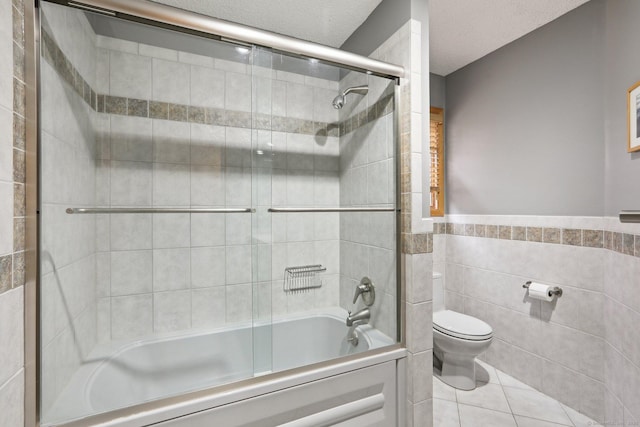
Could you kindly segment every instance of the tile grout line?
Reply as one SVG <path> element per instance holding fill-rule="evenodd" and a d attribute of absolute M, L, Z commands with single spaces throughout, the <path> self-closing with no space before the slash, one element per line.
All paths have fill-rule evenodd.
<path fill-rule="evenodd" d="M 515 415 L 513 411 L 513 409 L 504 389 L 504 385 L 501 383 L 496 369 L 492 367 L 496 373 L 500 387 L 502 393 L 506 401 L 509 408 L 509 410 L 516 427 L 518 426 L 517 420 L 515 419 Z"/>
<path fill-rule="evenodd" d="M 565 408 L 565 405 L 561 404 L 560 405 L 563 411 L 574 427 L 578 427 L 573 420 Z"/>
<path fill-rule="evenodd" d="M 524 418 L 558 425 L 559 426 L 564 426 L 566 425 L 554 421 L 550 421 L 526 415 L 519 415 L 514 413 L 508 398 L 506 395 L 505 388 L 513 388 L 518 390 L 522 390 L 517 387 L 509 387 L 504 385 L 501 380 L 497 369 L 490 365 L 496 373 L 498 383 L 490 383 L 493 384 L 499 385 L 508 404 L 510 413 L 517 427 L 518 423 L 515 417 L 517 415 Z M 460 405 L 465 405 L 480 409 L 481 409 L 498 413 L 506 413 L 501 411 L 475 405 L 475 404 L 462 403 L 458 401 L 457 393 L 457 389 L 450 386 L 446 386 L 453 390 L 457 400 L 455 401 L 458 411 L 459 422 L 462 426 L 462 417 L 460 409 Z M 562 411 L 566 416 L 570 423 L 565 426 L 569 427 L 577 427 L 577 425 L 573 419 L 569 415 L 564 405 L 557 400 L 539 391 L 537 392 L 554 400 L 562 409 Z M 437 398 L 441 400 L 448 401 L 445 399 Z M 484 381 L 480 383 L 486 384 Z M 435 376 L 434 379 L 438 380 Z"/>

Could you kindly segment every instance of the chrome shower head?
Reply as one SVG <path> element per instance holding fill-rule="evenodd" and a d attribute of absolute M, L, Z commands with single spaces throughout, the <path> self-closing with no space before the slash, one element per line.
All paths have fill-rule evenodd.
<path fill-rule="evenodd" d="M 368 91 L 368 85 L 364 85 L 358 86 L 348 88 L 341 94 L 334 98 L 332 104 L 335 109 L 339 109 L 343 108 L 346 103 L 346 95 L 351 92 L 356 92 L 365 95 Z"/>

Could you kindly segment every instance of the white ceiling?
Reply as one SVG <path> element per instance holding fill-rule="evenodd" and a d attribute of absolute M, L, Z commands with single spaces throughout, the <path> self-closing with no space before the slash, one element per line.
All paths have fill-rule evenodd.
<path fill-rule="evenodd" d="M 154 1 L 222 19 L 335 47 L 340 47 L 347 38 L 360 26 L 382 0 L 222 0 L 154 0 Z"/>
<path fill-rule="evenodd" d="M 430 52 L 430 72 L 444 76 L 523 36 L 588 1 L 584 0 L 429 0 Z M 158 2 L 207 15 L 335 47 L 339 47 L 367 18 L 382 0 L 153 0 Z"/>
<path fill-rule="evenodd" d="M 430 72 L 444 76 L 453 72 L 553 20 L 589 0 L 438 0 L 429 0 L 430 30 Z"/>

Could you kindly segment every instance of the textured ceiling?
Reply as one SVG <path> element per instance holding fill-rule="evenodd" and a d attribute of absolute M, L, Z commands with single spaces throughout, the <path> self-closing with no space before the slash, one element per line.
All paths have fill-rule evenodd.
<path fill-rule="evenodd" d="M 222 0 L 154 0 L 154 1 L 222 19 L 318 43 L 335 47 L 340 47 L 343 43 L 365 20 L 382 0 Z"/>
<path fill-rule="evenodd" d="M 430 40 L 430 72 L 444 76 L 513 41 L 588 1 L 587 0 L 429 0 Z"/>

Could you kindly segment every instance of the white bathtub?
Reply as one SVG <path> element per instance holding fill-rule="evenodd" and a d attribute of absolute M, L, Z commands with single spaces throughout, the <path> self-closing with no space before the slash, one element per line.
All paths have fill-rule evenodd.
<path fill-rule="evenodd" d="M 184 393 L 225 384 L 263 374 L 290 369 L 394 344 L 394 340 L 366 324 L 358 327 L 359 342 L 357 347 L 346 341 L 347 328 L 345 324 L 346 311 L 333 307 L 322 312 L 276 319 L 269 325 L 257 325 L 246 324 L 203 332 L 158 337 L 129 343 L 112 344 L 94 350 L 49 411 L 44 414 L 42 426 L 46 426 Z"/>

